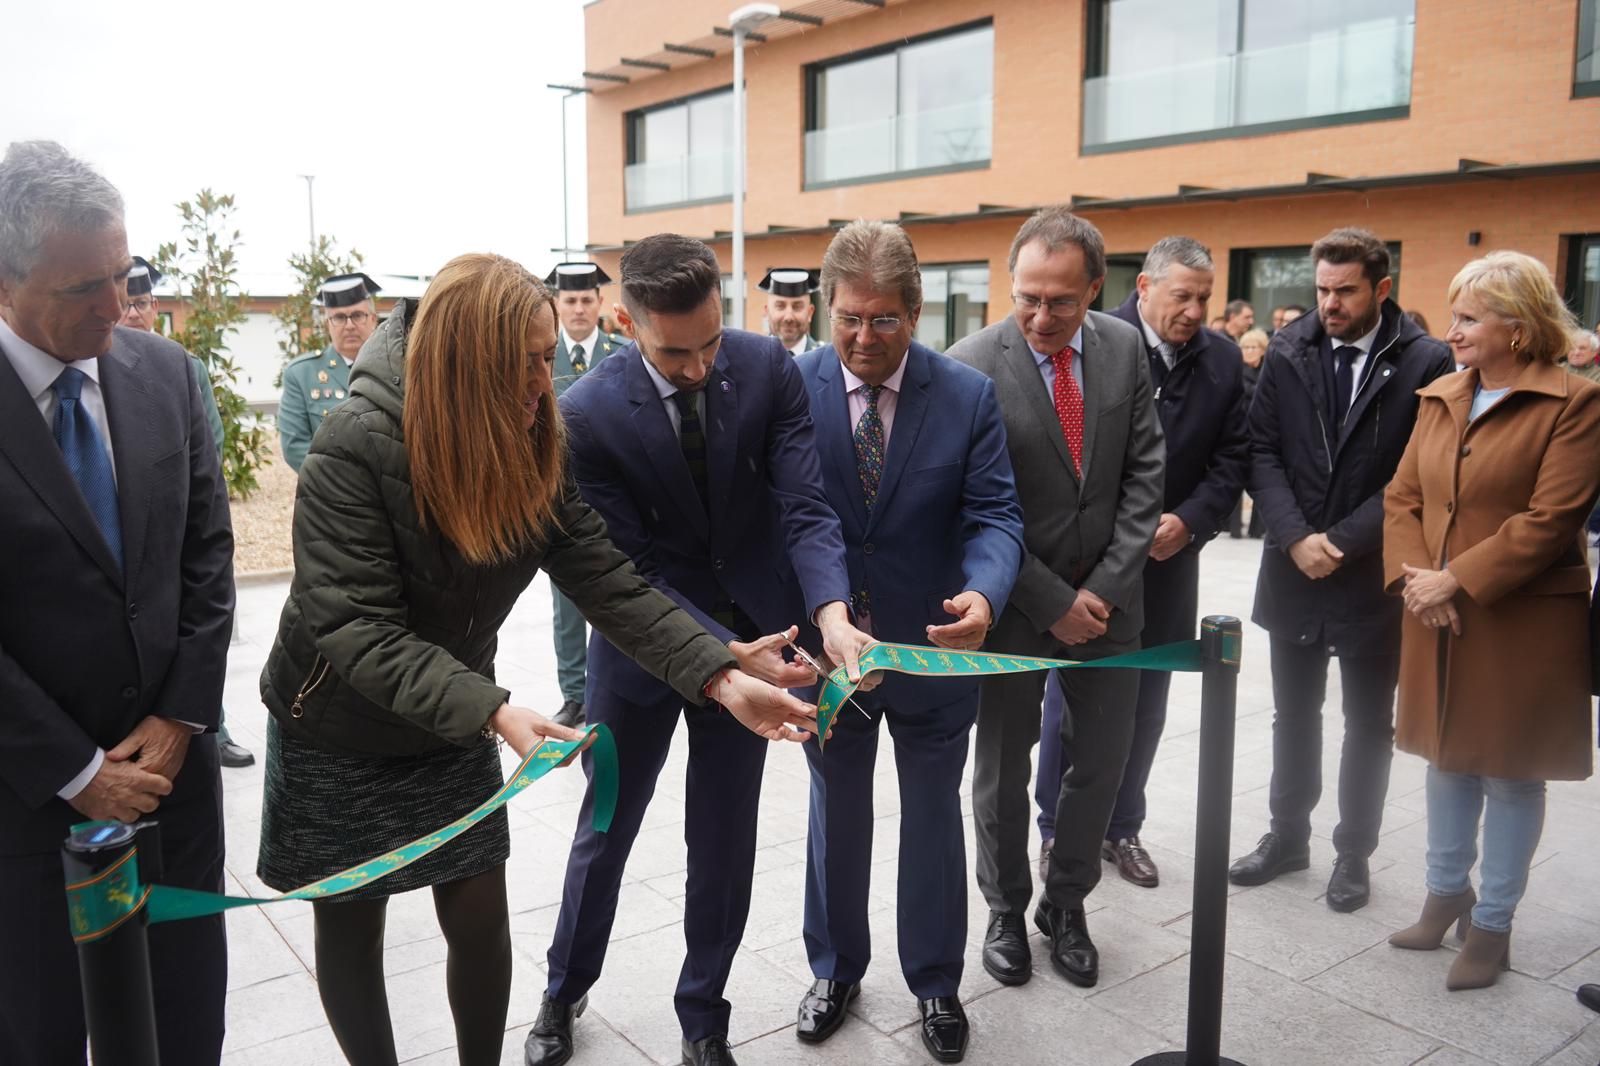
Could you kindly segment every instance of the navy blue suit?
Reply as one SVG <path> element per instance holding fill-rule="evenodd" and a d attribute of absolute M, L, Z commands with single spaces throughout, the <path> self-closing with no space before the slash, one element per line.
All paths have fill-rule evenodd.
<path fill-rule="evenodd" d="M 778 340 L 727 329 L 705 389 L 704 425 L 709 502 L 703 506 L 671 422 L 636 344 L 596 365 L 561 396 L 560 405 L 569 436 L 571 469 L 581 495 L 606 521 L 610 537 L 649 579 L 724 642 L 805 625 L 820 606 L 849 597 L 839 523 L 824 497 L 807 397 L 791 356 Z M 609 725 L 618 744 L 622 788 L 610 833 L 589 830 L 592 790 L 583 803 L 567 869 L 562 910 L 549 955 L 548 993 L 559 1003 L 574 1004 L 600 976 L 624 866 L 667 754 L 682 709 L 691 740 L 685 802 L 688 862 L 685 928 L 687 955 L 674 999 L 685 1038 L 692 1041 L 728 1031 L 729 1003 L 721 996 L 748 914 L 760 784 L 767 743 L 715 707 L 686 707 L 681 697 L 596 633 L 588 650 L 587 720 Z M 747 619 L 750 632 L 736 632 L 711 616 L 731 605 Z"/>
<path fill-rule="evenodd" d="M 1016 579 L 1023 552 L 1023 522 L 994 385 L 985 375 L 913 342 L 907 354 L 876 501 L 869 512 L 860 484 L 843 372 L 834 346 L 825 346 L 796 358 L 810 398 L 827 497 L 842 522 L 852 590 L 869 593 L 871 632 L 878 640 L 927 645 L 926 626 L 951 622 L 942 602 L 967 589 L 983 593 L 998 619 Z M 966 942 L 966 862 L 959 790 L 979 695 L 976 678 L 920 679 L 891 673 L 874 692 L 856 697 L 872 721 L 847 705 L 823 754 L 807 745 L 812 780 L 804 932 L 814 976 L 851 983 L 861 980 L 871 956 L 867 917 L 873 819 L 873 778 L 880 719 L 886 719 L 893 738 L 901 793 L 901 834 L 898 889 L 899 955 L 908 986 L 918 999 L 957 994 Z"/>

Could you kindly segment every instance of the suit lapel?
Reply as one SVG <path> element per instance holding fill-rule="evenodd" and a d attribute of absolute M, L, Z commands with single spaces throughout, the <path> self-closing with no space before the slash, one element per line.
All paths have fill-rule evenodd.
<path fill-rule="evenodd" d="M 927 353 L 914 342 L 907 353 L 905 370 L 897 398 L 892 431 L 885 458 L 885 466 L 868 529 L 884 511 L 908 463 L 924 421 L 928 405 L 927 391 L 931 376 Z"/>
<path fill-rule="evenodd" d="M 720 524 L 732 495 L 739 441 L 738 390 L 729 373 L 729 360 L 725 346 L 719 352 L 705 392 L 705 434 L 707 454 L 707 485 L 710 495 L 709 508 L 712 521 Z"/>
<path fill-rule="evenodd" d="M 823 462 L 828 466 L 850 504 L 850 515 L 857 529 L 864 530 L 869 523 L 854 450 L 853 436 L 842 374 L 836 354 L 821 362 L 813 395 L 812 414 Z"/>
<path fill-rule="evenodd" d="M 84 550 L 121 588 L 124 577 L 72 477 L 47 425 L 8 360 L 0 354 L 0 454 L 4 454 L 23 479 Z"/>
<path fill-rule="evenodd" d="M 1078 476 L 1066 444 L 1064 434 L 1050 397 L 1046 393 L 1041 375 L 1032 351 L 1013 319 L 1008 319 L 1005 330 L 1001 334 L 1002 355 L 1001 362 L 1012 376 L 1012 383 L 1037 421 L 1043 434 L 1050 442 L 1064 469 L 1077 481 Z"/>
<path fill-rule="evenodd" d="M 137 357 L 114 346 L 111 353 L 100 359 L 100 375 L 115 457 L 125 570 L 130 584 L 134 584 L 142 561 L 149 516 L 150 479 L 153 461 L 161 459 L 154 435 L 157 413 L 146 379 L 136 372 Z"/>
<path fill-rule="evenodd" d="M 1097 435 L 1099 412 L 1107 389 L 1110 384 L 1104 361 L 1107 357 L 1100 340 L 1097 327 L 1092 317 L 1086 314 L 1083 326 L 1084 340 L 1083 367 L 1084 427 L 1081 482 L 1087 484 Z"/>
<path fill-rule="evenodd" d="M 702 538 L 707 539 L 709 532 L 708 519 L 699 499 L 677 438 L 652 380 L 643 365 L 643 355 L 637 352 L 628 361 L 626 375 L 629 400 L 634 409 L 630 420 L 640 440 L 644 452 L 655 471 L 665 492 Z"/>

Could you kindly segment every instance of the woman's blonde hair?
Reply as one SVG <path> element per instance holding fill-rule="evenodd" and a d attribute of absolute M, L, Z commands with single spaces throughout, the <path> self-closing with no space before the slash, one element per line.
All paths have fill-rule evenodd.
<path fill-rule="evenodd" d="M 1241 335 L 1237 343 L 1242 348 L 1247 340 L 1259 343 L 1264 350 L 1269 344 L 1270 338 L 1266 331 L 1258 328 L 1252 328 Z"/>
<path fill-rule="evenodd" d="M 537 278 L 515 262 L 494 254 L 467 254 L 451 260 L 433 279 L 420 303 L 407 339 L 404 430 L 416 505 L 423 527 L 436 526 L 471 563 L 482 565 L 507 560 L 538 537 L 553 522 L 562 486 L 564 438 L 552 390 L 544 390 L 532 430 L 524 428 L 524 398 L 532 391 L 537 376 L 547 376 L 542 353 L 529 353 L 529 337 L 540 316 L 547 314 L 552 331 L 556 320 L 553 296 Z"/>
<path fill-rule="evenodd" d="M 1518 325 L 1521 343 L 1515 349 L 1518 359 L 1524 362 L 1539 360 L 1554 363 L 1567 354 L 1578 321 L 1563 302 L 1548 268 L 1539 260 L 1523 253 L 1502 250 L 1490 253 L 1465 265 L 1450 283 L 1447 299 L 1452 306 L 1463 293 L 1473 296 L 1489 311 Z"/>

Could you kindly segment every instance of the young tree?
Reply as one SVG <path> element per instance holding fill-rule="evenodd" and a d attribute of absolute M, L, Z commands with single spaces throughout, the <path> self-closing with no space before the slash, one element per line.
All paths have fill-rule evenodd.
<path fill-rule="evenodd" d="M 365 265 L 362 255 L 352 248 L 348 254 L 341 254 L 332 238 L 322 234 L 314 251 L 290 255 L 288 263 L 298 282 L 298 290 L 290 295 L 275 314 L 284 336 L 279 340 L 282 366 L 302 355 L 323 350 L 331 341 L 320 317 L 316 312 L 316 298 L 322 286 L 329 277 L 357 272 Z M 281 385 L 281 365 L 275 385 Z"/>
<path fill-rule="evenodd" d="M 248 410 L 244 397 L 237 390 L 238 367 L 227 347 L 227 339 L 245 318 L 244 303 L 247 298 L 238 288 L 236 250 L 242 243 L 238 229 L 230 230 L 230 219 L 236 203 L 231 195 L 214 195 L 210 189 L 201 189 L 194 199 L 176 205 L 183 221 L 181 240 L 160 246 L 155 266 L 175 284 L 178 301 L 187 305 L 183 328 L 174 332 L 172 339 L 203 361 L 209 374 L 223 424 L 222 465 L 224 478 L 232 497 L 246 498 L 258 485 L 255 471 L 268 462 L 266 433 Z"/>

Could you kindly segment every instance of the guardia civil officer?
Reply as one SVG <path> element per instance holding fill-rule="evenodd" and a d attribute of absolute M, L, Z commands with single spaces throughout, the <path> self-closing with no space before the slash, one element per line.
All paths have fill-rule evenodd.
<path fill-rule="evenodd" d="M 818 271 L 781 267 L 769 269 L 757 288 L 766 293 L 765 315 L 769 334 L 778 338 L 792 354 L 798 356 L 821 346 L 809 331 L 815 307 L 811 296 L 819 289 L 820 275 Z"/>
<path fill-rule="evenodd" d="M 382 288 L 363 272 L 330 277 L 319 290 L 318 301 L 332 343 L 320 353 L 304 355 L 290 362 L 283 371 L 283 389 L 278 412 L 278 429 L 285 460 L 298 473 L 316 431 L 328 414 L 347 398 L 349 370 L 361 348 L 378 326 L 374 295 Z"/>

